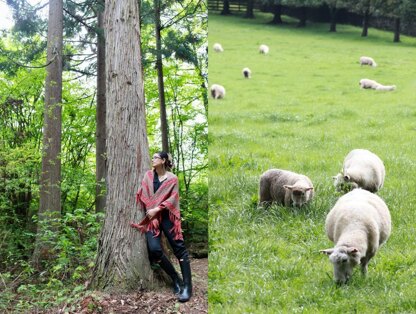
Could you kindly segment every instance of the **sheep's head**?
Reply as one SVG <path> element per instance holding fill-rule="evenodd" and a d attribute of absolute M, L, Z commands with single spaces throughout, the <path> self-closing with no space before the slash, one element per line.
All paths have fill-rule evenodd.
<path fill-rule="evenodd" d="M 350 177 L 349 175 L 344 175 L 340 173 L 336 174 L 338 175 L 332 177 L 333 179 L 334 186 L 336 187 L 337 191 L 342 193 L 346 193 L 354 189 L 354 188 L 358 188 L 358 187 L 357 183 L 353 182 Z"/>
<path fill-rule="evenodd" d="M 361 255 L 358 249 L 353 247 L 340 246 L 333 248 L 319 251 L 329 256 L 329 258 L 333 265 L 335 282 L 338 284 L 345 284 L 350 278 L 352 274 L 354 267 L 360 264 L 360 259 Z"/>
<path fill-rule="evenodd" d="M 312 193 L 313 187 L 305 187 L 294 185 L 284 185 L 284 187 L 286 191 L 286 193 L 290 192 L 290 197 L 295 207 L 300 207 L 306 203 L 310 200 L 310 193 Z"/>

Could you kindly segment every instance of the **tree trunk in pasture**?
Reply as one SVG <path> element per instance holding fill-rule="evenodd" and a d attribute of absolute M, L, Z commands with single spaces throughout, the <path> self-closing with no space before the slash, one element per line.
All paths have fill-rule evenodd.
<path fill-rule="evenodd" d="M 155 27 L 156 49 L 156 65 L 158 80 L 159 101 L 160 107 L 161 134 L 162 140 L 162 150 L 169 153 L 169 133 L 167 119 L 166 106 L 164 86 L 164 79 L 162 58 L 161 35 L 161 26 L 160 13 L 161 7 L 160 0 L 154 0 L 155 14 Z"/>
<path fill-rule="evenodd" d="M 247 7 L 246 12 L 244 16 L 246 18 L 252 18 L 256 17 L 254 15 L 253 8 L 254 10 L 254 0 L 248 0 L 247 3 Z"/>
<path fill-rule="evenodd" d="M 102 7 L 98 9 L 97 15 L 99 32 L 97 38 L 97 94 L 96 117 L 96 195 L 95 202 L 96 212 L 104 212 L 106 199 L 106 133 L 106 125 L 105 121 L 106 115 L 106 83 L 105 60 L 105 40 L 103 30 L 104 32 L 104 7 L 105 5 L 104 0 L 101 0 L 100 3 Z"/>
<path fill-rule="evenodd" d="M 282 10 L 282 5 L 274 5 L 272 6 L 273 20 L 272 19 L 271 24 L 281 24 L 283 23 L 281 18 Z"/>
<path fill-rule="evenodd" d="M 396 42 L 400 42 L 400 18 L 395 18 L 395 25 L 394 36 L 394 40 L 392 41 Z"/>
<path fill-rule="evenodd" d="M 130 222 L 138 222 L 145 216 L 135 203 L 135 194 L 145 173 L 150 167 L 150 160 L 147 136 L 140 43 L 139 14 L 139 3 L 135 0 L 106 0 L 105 18 L 106 60 L 107 87 L 106 91 L 107 101 L 106 121 L 107 157 L 107 185 L 106 214 L 98 245 L 98 253 L 90 285 L 95 289 L 111 292 L 124 292 L 137 290 L 141 288 L 152 288 L 158 283 L 150 267 L 147 250 L 145 236 L 136 230 L 130 227 Z"/>
<path fill-rule="evenodd" d="M 304 27 L 306 26 L 307 14 L 307 7 L 301 7 L 300 10 L 300 16 L 299 21 L 297 27 Z"/>
<path fill-rule="evenodd" d="M 42 168 L 40 179 L 40 202 L 38 216 L 37 236 L 34 251 L 32 257 L 32 261 L 35 268 L 40 269 L 42 261 L 53 259 L 50 245 L 42 238 L 42 234 L 46 231 L 51 231 L 56 233 L 57 227 L 57 222 L 61 213 L 61 192 L 60 188 L 61 178 L 61 144 L 62 110 L 61 106 L 62 94 L 62 56 L 63 34 L 63 0 L 49 0 L 49 7 L 48 33 L 47 44 L 47 59 L 50 64 L 46 68 L 47 74 L 45 85 L 45 101 L 43 131 Z"/>
<path fill-rule="evenodd" d="M 337 9 L 334 7 L 330 7 L 330 32 L 336 32 L 336 21 Z"/>
<path fill-rule="evenodd" d="M 369 21 L 370 14 L 369 16 L 369 11 L 367 11 L 369 10 L 365 11 L 363 18 L 363 27 L 361 36 L 363 37 L 367 37 L 368 33 Z"/>
<path fill-rule="evenodd" d="M 230 9 L 230 5 L 229 0 L 224 0 L 223 3 L 223 10 L 221 11 L 221 15 L 229 15 L 231 14 Z"/>

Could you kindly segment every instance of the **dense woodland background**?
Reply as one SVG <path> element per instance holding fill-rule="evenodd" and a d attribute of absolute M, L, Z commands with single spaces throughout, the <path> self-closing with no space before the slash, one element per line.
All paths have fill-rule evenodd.
<path fill-rule="evenodd" d="M 223 15 L 227 15 L 244 12 L 244 17 L 249 18 L 255 18 L 254 10 L 256 9 L 274 14 L 270 24 L 283 24 L 282 15 L 299 18 L 298 27 L 306 27 L 307 21 L 324 22 L 329 23 L 329 31 L 336 32 L 336 23 L 349 24 L 362 27 L 362 31 L 361 36 L 366 37 L 370 26 L 386 30 L 393 31 L 393 42 L 399 42 L 401 33 L 414 36 L 416 35 L 416 2 L 413 0 L 362 0 L 358 1 L 350 0 L 208 0 L 208 6 L 211 13 L 219 12 Z"/>
<path fill-rule="evenodd" d="M 14 309 L 24 311 L 34 306 L 40 308 L 75 297 L 88 286 L 96 256 L 97 242 L 105 214 L 105 178 L 106 164 L 105 139 L 105 61 L 104 50 L 104 0 L 63 1 L 62 17 L 63 39 L 61 55 L 59 45 L 52 45 L 46 34 L 52 18 L 46 16 L 48 1 L 33 5 L 24 0 L 8 1 L 8 5 L 13 9 L 15 25 L 10 31 L 4 31 L 0 39 L 0 290 L 0 311 Z M 175 167 L 174 171 L 180 179 L 181 205 L 185 238 L 193 256 L 207 256 L 207 218 L 208 212 L 207 181 L 207 24 L 207 11 L 204 1 L 137 1 L 140 8 L 141 60 L 144 83 L 147 131 L 150 153 L 165 149 L 173 154 Z M 60 163 L 60 176 L 50 187 L 60 196 L 54 210 L 41 215 L 42 199 L 53 198 L 48 190 L 41 196 L 42 187 L 47 185 L 42 178 L 45 167 L 53 167 Z M 55 88 L 56 80 L 47 81 L 47 68 L 56 63 L 62 67 L 62 101 L 48 108 L 48 87 Z M 46 150 L 52 146 L 53 138 L 60 142 L 59 149 L 54 159 L 45 160 Z M 52 131 L 50 137 L 44 135 L 54 123 L 61 123 L 62 132 Z M 130 186 L 133 205 L 137 186 Z M 50 6 L 60 1 L 49 1 Z M 44 117 L 50 118 L 49 125 Z"/>

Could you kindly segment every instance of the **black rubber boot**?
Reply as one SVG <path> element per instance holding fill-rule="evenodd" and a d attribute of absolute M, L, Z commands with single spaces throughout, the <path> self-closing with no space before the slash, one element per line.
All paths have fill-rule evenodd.
<path fill-rule="evenodd" d="M 173 282 L 173 290 L 175 294 L 180 294 L 182 290 L 182 282 L 178 274 L 173 266 L 169 260 L 164 254 L 161 259 L 158 263 L 163 270 L 170 276 Z"/>
<path fill-rule="evenodd" d="M 192 294 L 192 277 L 191 272 L 190 263 L 188 258 L 186 258 L 182 260 L 179 260 L 180 265 L 184 284 L 183 289 L 180 294 L 178 298 L 179 302 L 186 302 L 191 298 Z"/>

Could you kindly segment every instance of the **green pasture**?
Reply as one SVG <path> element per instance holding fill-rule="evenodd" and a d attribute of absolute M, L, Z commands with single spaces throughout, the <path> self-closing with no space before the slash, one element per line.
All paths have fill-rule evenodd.
<path fill-rule="evenodd" d="M 286 19 L 284 25 L 270 25 L 271 15 L 256 13 L 256 20 L 244 19 L 238 16 L 227 17 L 209 14 L 209 84 L 222 84 L 226 89 L 225 100 L 209 100 L 209 196 L 210 202 L 209 235 L 209 313 L 416 313 L 416 39 L 403 36 L 400 44 L 392 43 L 393 33 L 370 29 L 368 38 L 362 38 L 360 28 L 338 24 L 337 33 L 328 33 L 329 25 L 309 23 L 306 28 L 296 28 L 296 20 Z M 386 164 L 386 179 L 380 194 L 391 211 L 393 226 L 392 236 L 370 262 L 368 276 L 363 278 L 358 268 L 348 285 L 338 287 L 333 283 L 332 264 L 319 250 L 334 246 L 326 237 L 324 229 L 325 217 L 339 196 L 332 185 L 332 178 L 341 168 L 345 155 L 354 148 L 366 148 L 377 154 Z M 308 175 L 314 183 L 316 195 L 309 207 L 296 209 L 274 206 L 266 210 L 257 209 L 258 180 L 261 173 L 270 168 L 285 169 Z M 360 89 L 358 83 L 361 78 L 373 79 L 385 85 L 397 85 L 397 91 L 387 92 Z M 361 55 L 372 56 L 378 64 L 376 68 L 360 67 L 358 60 Z M 269 55 L 260 55 L 257 48 L 261 43 L 270 46 Z M 246 66 L 252 70 L 252 79 L 244 79 L 241 71 Z M 222 43 L 224 53 L 215 53 L 211 47 L 216 42 Z"/>

